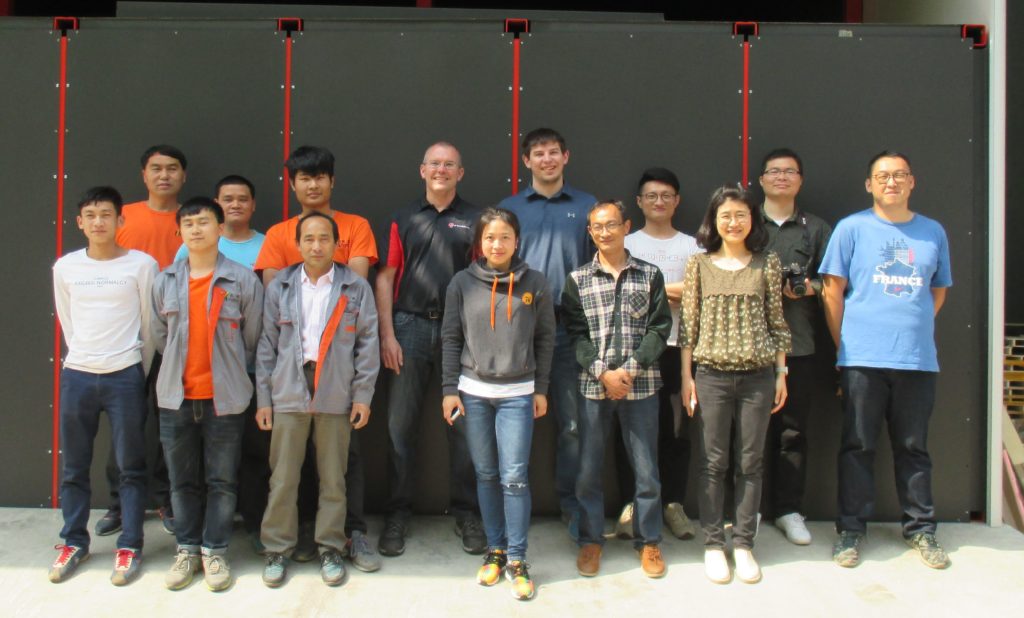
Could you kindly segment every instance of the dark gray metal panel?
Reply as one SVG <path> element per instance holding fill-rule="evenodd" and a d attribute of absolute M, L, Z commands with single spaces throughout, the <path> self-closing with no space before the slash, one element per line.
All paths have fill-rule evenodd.
<path fill-rule="evenodd" d="M 1014 241 L 1024 236 L 1024 177 L 1024 124 L 1024 81 L 1017 76 L 1024 74 L 1024 4 L 1011 2 L 1006 5 L 1006 75 L 1015 77 L 1007 80 L 1006 108 L 1007 112 L 1006 125 L 1006 230 L 1005 269 L 1006 274 L 1005 315 L 1006 322 L 1019 325 L 1010 334 L 1021 334 L 1020 324 L 1024 324 L 1024 288 L 1021 284 L 1024 279 L 1024 244 Z"/>
<path fill-rule="evenodd" d="M 751 177 L 756 185 L 761 156 L 771 148 L 787 145 L 800 152 L 805 164 L 805 183 L 798 203 L 834 224 L 839 218 L 872 205 L 864 186 L 868 158 L 885 148 L 904 152 L 911 158 L 917 183 L 910 207 L 940 221 L 948 233 L 952 256 L 954 285 L 936 324 L 942 373 L 931 428 L 930 450 L 933 456 L 936 506 L 940 519 L 967 520 L 971 511 L 983 510 L 985 405 L 984 381 L 985 249 L 977 240 L 986 230 L 986 204 L 975 197 L 985 189 L 984 165 L 978 166 L 976 144 L 976 107 L 985 100 L 985 91 L 976 89 L 975 62 L 979 52 L 960 40 L 958 27 L 894 28 L 846 25 L 790 26 L 763 25 L 751 48 Z M 840 423 L 838 403 L 831 395 L 832 382 L 827 359 L 823 358 L 819 399 L 823 403 L 811 426 L 811 467 L 806 508 L 814 518 L 833 516 L 835 507 L 835 461 Z M 900 512 L 892 487 L 891 458 L 885 446 L 877 466 L 879 518 L 898 519 Z"/>
<path fill-rule="evenodd" d="M 308 22 L 306 32 L 297 34 L 294 49 L 293 147 L 309 143 L 330 148 L 337 158 L 333 207 L 367 217 L 376 231 L 383 231 L 393 211 L 423 194 L 424 186 L 417 170 L 426 147 L 437 140 L 451 141 L 462 151 L 466 174 L 458 190 L 467 199 L 479 205 L 493 204 L 506 194 L 509 155 L 507 146 L 511 115 L 509 88 L 511 69 L 510 36 L 503 36 L 496 24 L 477 27 L 407 23 L 359 24 Z M 419 453 L 421 490 L 415 507 L 422 512 L 441 512 L 447 505 L 447 450 L 440 408 L 440 392 L 433 391 L 425 395 Z M 387 497 L 387 447 L 386 380 L 379 381 L 372 420 L 361 436 L 367 471 L 367 500 L 371 510 L 381 509 Z M 388 237 L 378 234 L 378 245 Z M 299 212 L 293 198 L 293 212 Z"/>
<path fill-rule="evenodd" d="M 637 226 L 643 222 L 635 201 L 637 181 L 645 167 L 664 166 L 676 171 L 681 183 L 682 203 L 676 215 L 676 224 L 687 233 L 695 234 L 712 190 L 723 183 L 736 183 L 740 178 L 740 138 L 742 65 L 741 40 L 732 37 L 727 25 L 675 25 L 636 27 L 603 27 L 575 24 L 541 24 L 522 41 L 522 134 L 541 126 L 554 128 L 564 135 L 571 155 L 566 174 L 568 182 L 599 197 L 622 198 Z M 529 172 L 521 166 L 520 189 L 529 186 Z"/>
<path fill-rule="evenodd" d="M 146 148 L 160 142 L 180 147 L 189 159 L 188 176 L 181 200 L 197 195 L 212 195 L 214 182 L 228 173 L 241 173 L 256 183 L 258 208 L 253 225 L 262 230 L 280 219 L 283 103 L 282 89 L 284 60 L 282 38 L 271 21 L 225 23 L 111 20 L 88 20 L 71 38 L 69 49 L 68 147 L 67 156 L 68 190 L 65 206 L 65 250 L 81 247 L 86 241 L 75 225 L 74 212 L 78 197 L 87 187 L 107 183 L 119 188 L 127 203 L 146 198 L 139 157 Z M 94 507 L 107 506 L 107 485 L 103 467 L 108 453 L 109 433 L 104 426 L 96 442 L 92 473 Z M 147 424 L 148 443 L 155 444 L 155 421 Z"/>
<path fill-rule="evenodd" d="M 0 447 L 6 463 L 0 469 L 0 495 L 4 506 L 49 506 L 51 481 L 52 391 L 53 303 L 51 267 L 55 256 L 55 234 L 58 108 L 59 36 L 51 33 L 49 19 L 0 19 L 0 81 L 2 87 L 0 123 L 0 164 L 5 182 L 0 183 L 0 207 L 8 215 L 7 238 L 0 245 L 0 285 L 6 292 L 6 302 L 0 304 L 0 320 L 4 325 L 0 339 L 0 390 L 4 397 L 0 420 L 4 428 L 0 435 Z"/>
<path fill-rule="evenodd" d="M 212 195 L 214 182 L 228 173 L 240 173 L 256 183 L 258 208 L 253 224 L 262 230 L 280 219 L 283 108 L 284 36 L 274 31 L 275 24 L 269 21 L 224 23 L 114 20 L 88 20 L 72 38 L 69 53 L 69 80 L 68 203 L 72 208 L 79 193 L 93 184 L 113 184 L 129 202 L 146 198 L 139 157 L 148 146 L 165 142 L 181 148 L 189 160 L 188 176 L 181 200 L 197 195 Z M 85 244 L 70 218 L 65 233 L 69 241 Z"/>

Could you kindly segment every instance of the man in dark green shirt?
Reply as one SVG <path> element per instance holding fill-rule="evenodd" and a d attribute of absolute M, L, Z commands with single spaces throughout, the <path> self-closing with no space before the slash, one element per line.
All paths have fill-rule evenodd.
<path fill-rule="evenodd" d="M 800 513 L 805 489 L 807 443 L 804 429 L 812 406 L 815 328 L 821 323 L 820 308 L 821 279 L 817 271 L 832 229 L 823 219 L 797 208 L 795 201 L 803 183 L 802 162 L 798 154 L 787 148 L 779 148 L 765 155 L 759 180 L 765 196 L 761 211 L 770 238 L 768 249 L 777 253 L 787 273 L 804 271 L 802 295 L 799 284 L 796 290 L 787 275 L 783 290 L 783 312 L 792 335 L 792 352 L 787 356 L 789 396 L 783 408 L 771 417 L 767 439 L 764 470 L 768 515 L 775 518 L 775 524 L 793 544 L 808 545 L 812 540 Z"/>

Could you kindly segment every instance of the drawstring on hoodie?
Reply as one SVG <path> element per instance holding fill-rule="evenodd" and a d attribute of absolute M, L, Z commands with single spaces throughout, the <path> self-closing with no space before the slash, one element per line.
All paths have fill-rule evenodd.
<path fill-rule="evenodd" d="M 495 329 L 495 318 L 497 291 L 499 277 L 495 275 L 492 285 L 491 296 L 490 319 L 490 324 L 492 331 Z M 507 317 L 508 323 L 511 323 L 512 313 L 512 299 L 515 277 L 514 272 L 509 272 L 510 277 L 507 298 Z"/>

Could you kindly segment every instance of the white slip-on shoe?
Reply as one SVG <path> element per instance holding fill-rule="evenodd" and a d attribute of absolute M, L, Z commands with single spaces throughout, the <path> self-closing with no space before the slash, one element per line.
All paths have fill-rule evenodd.
<path fill-rule="evenodd" d="M 713 582 L 717 584 L 727 584 L 731 579 L 731 572 L 723 549 L 706 549 L 704 556 L 705 572 L 708 578 Z"/>
<path fill-rule="evenodd" d="M 759 582 L 762 578 L 762 574 L 759 566 L 750 549 L 736 548 L 733 553 L 734 553 L 735 570 L 736 576 L 740 581 L 751 584 Z"/>

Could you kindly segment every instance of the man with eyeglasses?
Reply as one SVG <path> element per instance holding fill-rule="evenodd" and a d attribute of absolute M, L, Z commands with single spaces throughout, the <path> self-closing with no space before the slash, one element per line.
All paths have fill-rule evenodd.
<path fill-rule="evenodd" d="M 658 459 L 664 520 L 673 535 L 683 540 L 695 537 L 696 529 L 686 514 L 683 505 L 686 493 L 690 457 L 689 418 L 683 409 L 681 397 L 681 355 L 677 340 L 679 327 L 682 284 L 686 262 L 690 256 L 701 251 L 695 238 L 674 228 L 672 218 L 680 202 L 678 177 L 669 169 L 654 167 L 643 172 L 638 183 L 637 204 L 644 216 L 644 228 L 625 236 L 625 247 L 632 256 L 653 264 L 662 271 L 673 322 L 665 350 L 657 360 L 664 385 L 658 390 Z M 623 441 L 616 441 L 620 494 L 627 499 L 633 497 L 635 484 Z M 630 500 L 623 508 L 615 529 L 616 536 L 625 539 L 634 539 L 634 522 L 635 504 Z"/>
<path fill-rule="evenodd" d="M 522 161 L 531 174 L 531 186 L 501 201 L 499 206 L 515 213 L 519 220 L 521 228 L 519 252 L 524 261 L 544 274 L 552 287 L 553 298 L 560 302 L 562 287 L 569 273 L 589 261 L 594 252 L 587 231 L 587 215 L 596 200 L 594 196 L 569 185 L 565 180 L 565 170 L 570 154 L 564 137 L 554 129 L 539 128 L 528 132 L 521 144 Z M 579 410 L 581 403 L 577 380 L 581 368 L 576 360 L 574 348 L 566 331 L 559 306 L 556 306 L 556 338 L 551 373 L 551 387 L 549 392 L 557 427 L 555 486 L 563 521 L 568 524 L 570 537 L 577 537 L 579 512 L 575 489 L 579 465 Z"/>
<path fill-rule="evenodd" d="M 822 284 L 818 269 L 832 230 L 824 220 L 796 206 L 796 198 L 802 187 L 803 177 L 802 159 L 790 148 L 778 148 L 767 153 L 763 158 L 759 182 L 764 194 L 761 215 L 769 235 L 768 249 L 778 255 L 787 274 L 794 274 L 800 281 L 795 287 L 789 276 L 785 277 L 783 292 L 783 312 L 792 335 L 792 350 L 787 356 L 789 395 L 782 409 L 771 416 L 766 442 L 764 467 L 765 499 L 769 515 L 791 543 L 808 546 L 812 539 L 801 514 L 805 488 L 807 447 L 806 426 L 813 403 L 815 360 L 815 330 L 820 321 L 820 299 Z"/>
<path fill-rule="evenodd" d="M 829 243 L 819 271 L 824 275 L 824 299 L 829 330 L 837 346 L 843 398 L 843 426 L 838 461 L 838 514 L 836 526 L 839 537 L 833 547 L 833 561 L 845 568 L 859 565 L 861 547 L 874 506 L 874 460 L 881 425 L 887 425 L 894 461 L 897 493 L 903 513 L 902 530 L 905 539 L 928 567 L 948 568 L 951 559 L 935 539 L 936 523 L 931 483 L 932 465 L 927 448 L 928 423 L 933 409 L 939 367 L 934 336 L 934 322 L 952 283 L 948 240 L 940 223 L 909 209 L 909 198 L 916 184 L 907 156 L 886 150 L 870 160 L 865 187 L 873 200 L 873 207 L 840 220 Z"/>
<path fill-rule="evenodd" d="M 584 369 L 578 377 L 578 387 L 584 399 L 580 411 L 580 470 L 575 488 L 580 510 L 577 569 L 581 576 L 592 577 L 598 574 L 604 538 L 603 462 L 606 442 L 616 415 L 625 441 L 635 479 L 633 501 L 635 505 L 634 542 L 644 574 L 654 578 L 664 576 L 667 570 L 659 549 L 662 524 L 661 493 L 657 456 L 658 430 L 658 392 L 662 382 L 657 362 L 665 347 L 672 324 L 663 275 L 658 267 L 635 257 L 625 250 L 625 237 L 631 227 L 621 202 L 603 199 L 590 210 L 588 230 L 598 250 L 590 262 L 571 272 L 565 281 L 561 304 L 565 327 L 574 344 L 577 360 Z"/>
<path fill-rule="evenodd" d="M 418 170 L 425 183 L 425 194 L 395 214 L 389 227 L 386 256 L 376 278 L 376 301 L 380 319 L 381 359 L 390 372 L 388 393 L 389 473 L 390 496 L 386 508 L 385 525 L 378 542 L 379 552 L 387 557 L 403 554 L 415 490 L 419 424 L 424 412 L 438 408 L 436 404 L 424 404 L 428 388 L 435 382 L 440 389 L 441 340 L 440 333 L 447 287 L 454 275 L 471 263 L 474 227 L 482 211 L 457 195 L 457 185 L 464 175 L 460 152 L 449 142 L 437 142 L 427 149 Z M 486 538 L 480 521 L 476 492 L 476 476 L 468 450 L 464 421 L 448 426 L 450 511 L 455 518 L 455 533 L 460 536 L 464 552 L 481 555 L 486 549 Z M 441 414 L 429 415 L 431 422 L 442 422 Z"/>

